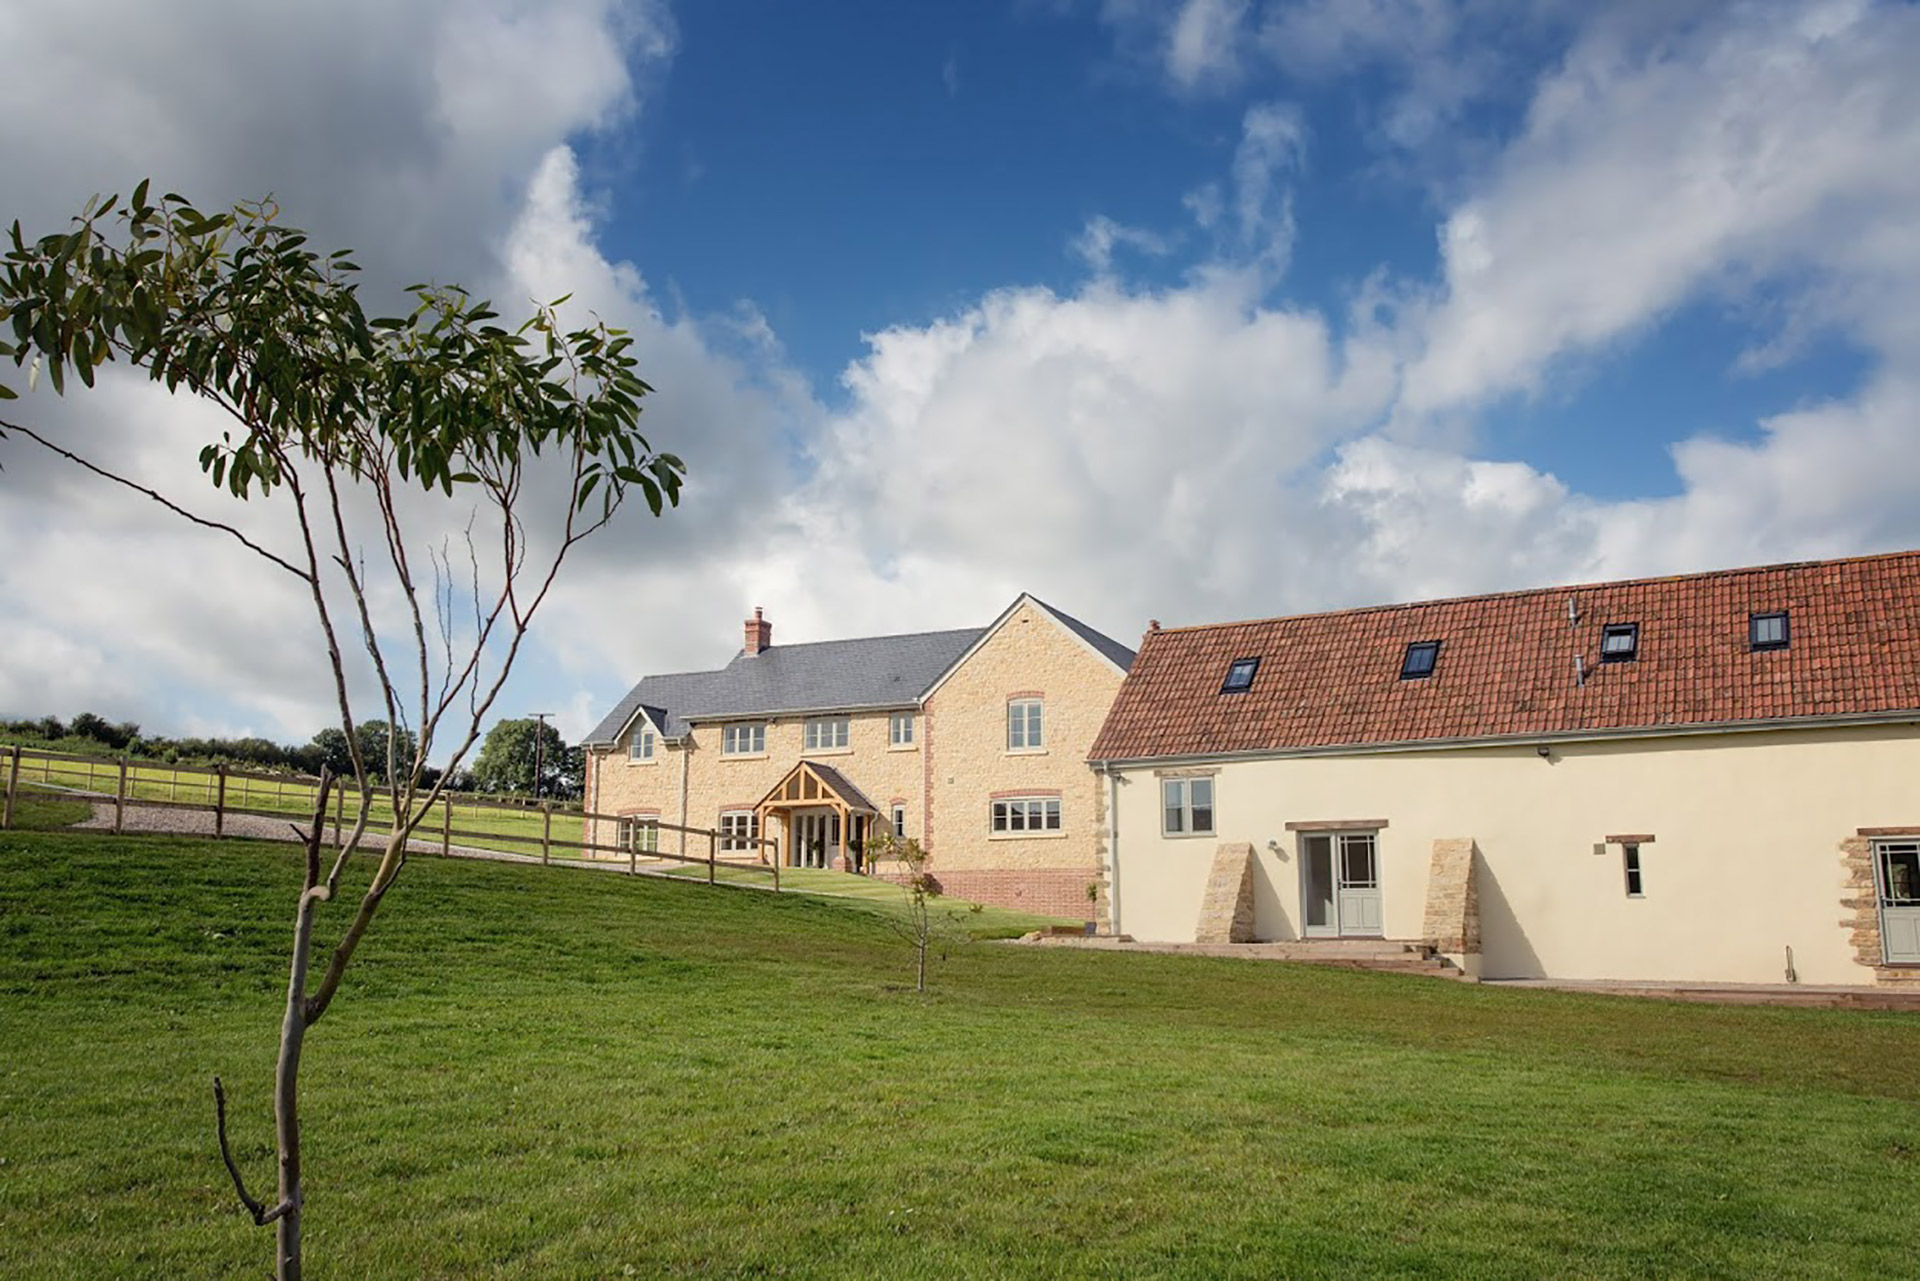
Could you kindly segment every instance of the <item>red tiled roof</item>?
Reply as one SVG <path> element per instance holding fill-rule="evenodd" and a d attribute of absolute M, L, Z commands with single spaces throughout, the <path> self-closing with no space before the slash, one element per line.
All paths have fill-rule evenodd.
<path fill-rule="evenodd" d="M 1096 761 L 1655 728 L 1779 719 L 1860 716 L 1920 709 L 1920 557 L 1916 552 L 1586 585 L 1149 632 L 1089 755 Z M 1751 651 L 1748 615 L 1783 610 L 1790 613 L 1790 646 L 1783 650 Z M 1601 663 L 1601 632 L 1608 623 L 1639 623 L 1637 661 Z M 1398 679 L 1408 643 L 1441 641 L 1435 673 L 1427 679 Z M 1233 659 L 1256 656 L 1262 660 L 1250 691 L 1219 693 Z M 1575 655 L 1584 663 L 1585 683 L 1575 683 Z M 1579 621 L 1569 624 L 1568 600 L 1575 602 Z"/>

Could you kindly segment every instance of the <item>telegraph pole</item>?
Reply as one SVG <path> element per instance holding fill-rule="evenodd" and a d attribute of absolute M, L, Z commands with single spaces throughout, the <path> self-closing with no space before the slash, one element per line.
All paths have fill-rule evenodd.
<path fill-rule="evenodd" d="M 536 739 L 536 756 L 533 795 L 536 800 L 540 798 L 543 763 L 545 720 L 555 713 L 547 712 L 527 714 L 537 720 Z"/>

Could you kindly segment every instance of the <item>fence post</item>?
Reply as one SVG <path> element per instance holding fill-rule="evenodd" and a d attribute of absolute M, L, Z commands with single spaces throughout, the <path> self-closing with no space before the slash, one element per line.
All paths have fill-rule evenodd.
<path fill-rule="evenodd" d="M 12 824 L 19 770 L 24 749 L 15 745 L 11 749 L 11 755 L 5 792 L 4 807 L 0 812 L 0 829 L 10 828 Z"/>
<path fill-rule="evenodd" d="M 123 755 L 119 760 L 113 833 L 120 834 L 123 830 L 124 811 L 127 789 L 128 765 L 127 758 Z"/>
<path fill-rule="evenodd" d="M 219 839 L 223 834 L 226 791 L 226 765 L 219 762 L 216 766 L 217 789 L 214 818 L 214 838 Z"/>
<path fill-rule="evenodd" d="M 178 761 L 174 762 L 170 771 L 169 802 L 177 801 L 177 794 L 179 777 Z"/>
<path fill-rule="evenodd" d="M 452 816 L 452 799 L 451 794 L 443 794 L 443 817 L 441 857 L 450 857 L 450 840 Z"/>
<path fill-rule="evenodd" d="M 629 855 L 629 869 L 630 875 L 637 875 L 637 852 L 638 840 L 636 831 L 628 843 Z M 592 825 L 597 839 L 598 829 L 597 821 Z M 618 825 L 616 825 L 616 842 L 618 839 Z"/>
<path fill-rule="evenodd" d="M 780 844 L 778 838 L 773 838 L 772 852 L 773 884 L 774 892 L 780 892 L 780 868 L 781 864 L 780 851 Z"/>
<path fill-rule="evenodd" d="M 550 864 L 551 825 L 552 811 L 551 801 L 542 803 L 543 819 L 542 850 L 542 862 L 543 866 Z"/>
<path fill-rule="evenodd" d="M 709 848 L 707 864 L 708 884 L 713 884 L 715 880 L 715 868 L 717 835 L 715 831 L 709 829 L 707 834 L 709 838 Z"/>

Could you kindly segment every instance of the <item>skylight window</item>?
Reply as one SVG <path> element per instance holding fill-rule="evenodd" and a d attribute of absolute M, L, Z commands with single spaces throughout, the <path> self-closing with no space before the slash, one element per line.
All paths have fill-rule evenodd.
<path fill-rule="evenodd" d="M 1604 628 L 1601 649 L 1602 662 L 1619 662 L 1634 661 L 1637 657 L 1638 623 L 1625 623 L 1608 625 Z"/>
<path fill-rule="evenodd" d="M 1789 617 L 1786 611 L 1751 614 L 1749 622 L 1750 649 L 1756 651 L 1785 649 L 1789 647 L 1790 640 Z"/>
<path fill-rule="evenodd" d="M 1251 687 L 1260 662 L 1258 657 L 1236 659 L 1231 665 L 1220 692 L 1224 694 L 1229 693 L 1244 692 Z"/>
<path fill-rule="evenodd" d="M 1435 669 L 1440 642 L 1436 641 L 1411 642 L 1406 649 L 1400 674 L 1400 680 L 1424 679 L 1431 676 Z"/>

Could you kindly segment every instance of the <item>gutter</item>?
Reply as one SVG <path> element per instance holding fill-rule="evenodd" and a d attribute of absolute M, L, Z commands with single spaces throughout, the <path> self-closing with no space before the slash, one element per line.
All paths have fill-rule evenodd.
<path fill-rule="evenodd" d="M 1920 708 L 1898 711 L 1834 717 L 1803 717 L 1598 730 L 1547 731 L 1496 736 L 1459 736 L 1447 738 L 1286 748 L 1269 748 L 1210 753 L 1191 753 L 1090 759 L 1088 763 L 1101 772 L 1152 765 L 1172 766 L 1334 756 L 1399 754 L 1412 752 L 1697 736 L 1857 727 L 1910 725 L 1920 727 Z"/>
<path fill-rule="evenodd" d="M 1108 786 L 1108 850 L 1109 870 L 1108 898 L 1109 934 L 1116 937 L 1121 933 L 1119 840 L 1120 834 L 1118 800 L 1119 772 L 1109 767 L 1105 770 Z"/>

